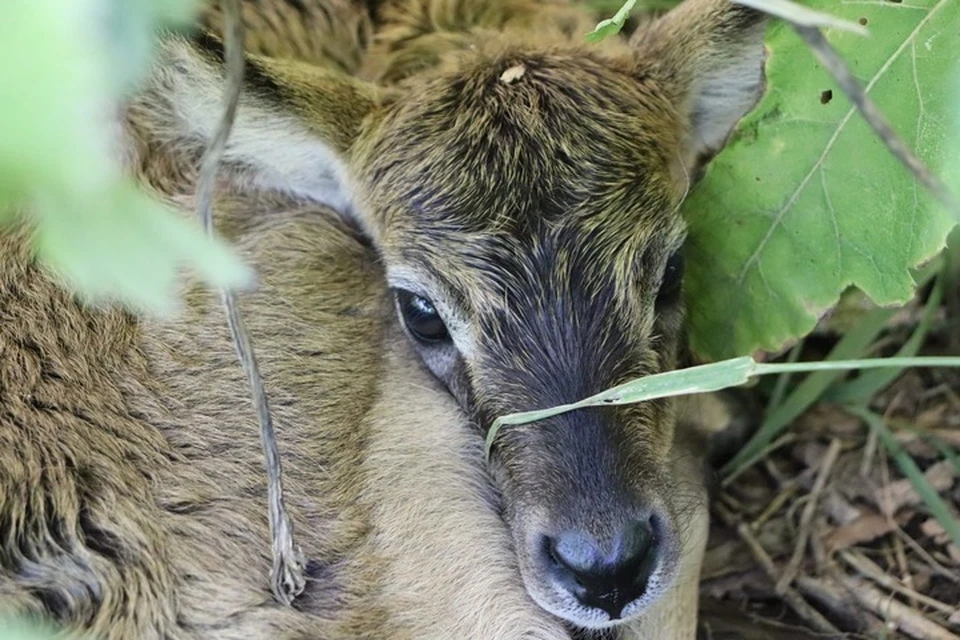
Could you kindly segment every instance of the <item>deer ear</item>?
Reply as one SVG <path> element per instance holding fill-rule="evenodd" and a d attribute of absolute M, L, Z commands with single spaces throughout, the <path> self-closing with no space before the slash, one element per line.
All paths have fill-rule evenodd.
<path fill-rule="evenodd" d="M 346 170 L 351 150 L 362 129 L 363 122 L 379 102 L 377 88 L 338 72 L 294 61 L 247 55 L 244 79 L 234 125 L 225 150 L 224 162 L 230 164 L 231 176 L 263 189 L 274 189 L 326 204 L 342 212 L 349 209 L 351 197 Z M 200 149 L 210 142 L 223 110 L 223 94 L 226 84 L 222 42 L 207 33 L 188 37 L 173 35 L 164 38 L 150 82 L 135 103 L 152 135 L 162 143 L 189 149 Z"/>
<path fill-rule="evenodd" d="M 725 0 L 688 0 L 634 34 L 632 42 L 642 59 L 649 62 L 657 79 L 686 118 L 689 127 L 685 141 L 685 156 L 688 166 L 695 166 L 709 159 L 723 147 L 732 131 L 742 117 L 756 105 L 764 90 L 764 68 L 765 54 L 763 39 L 766 23 L 765 14 Z"/>

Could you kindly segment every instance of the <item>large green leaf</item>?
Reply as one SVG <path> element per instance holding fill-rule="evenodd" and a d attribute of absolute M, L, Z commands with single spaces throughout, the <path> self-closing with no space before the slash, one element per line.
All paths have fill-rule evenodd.
<path fill-rule="evenodd" d="M 902 303 L 909 299 L 915 286 L 909 269 L 940 251 L 954 219 L 930 198 L 880 142 L 795 33 L 785 23 L 777 22 L 768 30 L 768 90 L 757 109 L 742 122 L 730 145 L 717 157 L 685 206 L 691 229 L 687 292 L 693 347 L 702 357 L 718 358 L 778 349 L 812 329 L 817 319 L 849 285 L 856 285 L 880 305 Z M 869 38 L 834 30 L 824 31 L 896 129 L 936 173 L 943 170 L 945 161 L 960 153 L 948 131 L 957 96 L 950 81 L 960 64 L 960 0 L 855 1 L 813 0 L 803 4 L 869 26 Z"/>
<path fill-rule="evenodd" d="M 0 39 L 0 224 L 8 222 L 14 209 L 25 212 L 36 225 L 38 256 L 86 299 L 120 301 L 135 310 L 163 313 L 175 309 L 178 302 L 177 278 L 185 265 L 214 286 L 235 287 L 251 281 L 251 271 L 219 240 L 206 238 L 201 228 L 150 198 L 121 173 L 114 148 L 116 132 L 109 119 L 122 92 L 129 91 L 147 70 L 152 56 L 154 32 L 158 26 L 182 23 L 200 3 L 193 0 L 7 0 L 0 0 L 0 25 L 11 25 Z"/>

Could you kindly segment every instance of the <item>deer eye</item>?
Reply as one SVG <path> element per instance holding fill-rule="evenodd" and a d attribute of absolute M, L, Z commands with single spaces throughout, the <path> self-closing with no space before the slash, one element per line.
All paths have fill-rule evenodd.
<path fill-rule="evenodd" d="M 396 290 L 396 299 L 399 312 L 409 332 L 418 340 L 425 343 L 436 343 L 449 339 L 449 334 L 445 324 L 431 301 L 406 290 Z"/>
<path fill-rule="evenodd" d="M 676 301 L 680 292 L 684 270 L 684 259 L 682 253 L 679 251 L 670 256 L 666 265 L 657 296 L 657 303 L 670 303 Z"/>

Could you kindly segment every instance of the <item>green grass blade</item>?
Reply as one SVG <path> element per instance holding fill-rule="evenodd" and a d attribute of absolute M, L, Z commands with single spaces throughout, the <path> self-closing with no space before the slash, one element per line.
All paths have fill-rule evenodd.
<path fill-rule="evenodd" d="M 775 410 L 781 404 L 789 386 L 789 382 L 792 378 L 792 374 L 788 372 L 782 374 L 777 378 L 775 386 L 771 394 L 767 407 L 768 412 Z M 789 351 L 786 362 L 793 363 L 797 361 L 804 345 L 804 341 L 800 341 Z"/>
<path fill-rule="evenodd" d="M 577 402 L 545 409 L 511 414 L 497 418 L 490 427 L 486 439 L 486 453 L 488 457 L 499 430 L 504 426 L 530 423 L 581 408 L 596 406 L 628 404 L 672 396 L 720 390 L 746 382 L 755 369 L 756 364 L 751 357 L 742 357 L 648 376 L 628 382 Z"/>
<path fill-rule="evenodd" d="M 943 457 L 951 463 L 960 475 L 960 455 L 951 446 L 935 435 L 928 432 L 910 423 L 901 421 L 890 421 L 893 426 L 899 428 L 905 428 L 916 434 L 927 443 L 935 448 Z"/>
<path fill-rule="evenodd" d="M 921 356 L 917 357 L 899 357 L 856 359 L 837 361 L 757 364 L 753 375 L 766 375 L 785 372 L 845 371 L 865 369 L 901 369 L 911 367 L 960 367 L 960 356 Z"/>
<path fill-rule="evenodd" d="M 759 429 L 746 444 L 721 470 L 721 474 L 725 476 L 737 471 L 744 464 L 770 443 L 791 423 L 817 401 L 843 373 L 832 371 L 824 371 L 807 376 L 777 408 L 767 413 Z M 845 335 L 837 344 L 828 356 L 828 360 L 837 360 L 860 356 L 882 331 L 895 311 L 881 308 L 867 314 L 857 329 Z"/>
<path fill-rule="evenodd" d="M 862 375 L 826 393 L 825 399 L 840 404 L 863 404 L 902 375 L 903 370 L 877 370 Z M 920 321 L 910 337 L 897 352 L 896 357 L 911 357 L 916 355 L 924 344 L 935 314 L 943 298 L 943 278 L 939 277 L 936 281 L 926 304 Z"/>
<path fill-rule="evenodd" d="M 960 522 L 952 514 L 947 504 L 930 484 L 916 463 L 895 438 L 882 418 L 865 408 L 858 406 L 844 406 L 845 410 L 862 419 L 878 437 L 903 473 L 910 481 L 932 514 L 946 531 L 954 544 L 960 547 Z"/>
<path fill-rule="evenodd" d="M 960 367 L 960 357 L 926 357 L 870 359 L 819 362 L 758 364 L 751 358 L 746 356 L 719 362 L 676 370 L 636 379 L 574 403 L 498 417 L 491 426 L 486 437 L 485 450 L 487 457 L 502 426 L 524 424 L 548 418 L 581 408 L 630 404 L 668 397 L 716 391 L 745 383 L 753 376 L 787 372 L 826 371 L 848 371 L 857 369 L 915 367 Z"/>

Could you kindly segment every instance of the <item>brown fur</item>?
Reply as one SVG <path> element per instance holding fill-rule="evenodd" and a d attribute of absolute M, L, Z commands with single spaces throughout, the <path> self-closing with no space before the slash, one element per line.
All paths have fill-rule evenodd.
<path fill-rule="evenodd" d="M 654 511 L 663 522 L 660 573 L 621 632 L 634 638 L 692 637 L 706 518 L 699 459 L 676 433 L 674 403 L 660 402 L 506 430 L 494 453 L 492 484 L 483 466 L 481 433 L 495 414 L 573 400 L 632 375 L 674 368 L 681 339 L 681 308 L 654 302 L 664 263 L 684 238 L 677 207 L 701 158 L 715 151 L 756 92 L 756 72 L 736 65 L 757 43 L 758 17 L 719 0 L 695 0 L 627 42 L 590 47 L 577 42 L 590 19 L 568 6 L 505 0 L 387 0 L 371 13 L 347 2 L 247 1 L 245 19 L 254 32 L 245 93 L 227 156 L 231 176 L 218 197 L 218 227 L 258 268 L 260 288 L 240 298 L 272 399 L 284 463 L 287 503 L 308 563 L 309 585 L 293 609 L 274 604 L 267 587 L 270 562 L 261 453 L 248 392 L 215 297 L 196 286 L 186 291 L 188 310 L 174 321 L 139 321 L 118 312 L 83 308 L 28 257 L 25 226 L 0 238 L 0 609 L 36 615 L 107 638 L 567 638 L 570 628 L 551 612 L 593 627 L 608 623 L 550 598 L 527 544 L 537 527 L 580 527 L 604 541 L 626 519 Z M 217 41 L 168 36 L 150 83 L 128 108 L 129 164 L 145 184 L 187 211 L 198 152 L 213 130 L 223 79 Z M 450 346 L 431 351 L 404 337 L 387 286 L 415 287 L 436 302 L 455 337 Z M 501 74 L 520 65 L 521 77 L 506 83 Z"/>

